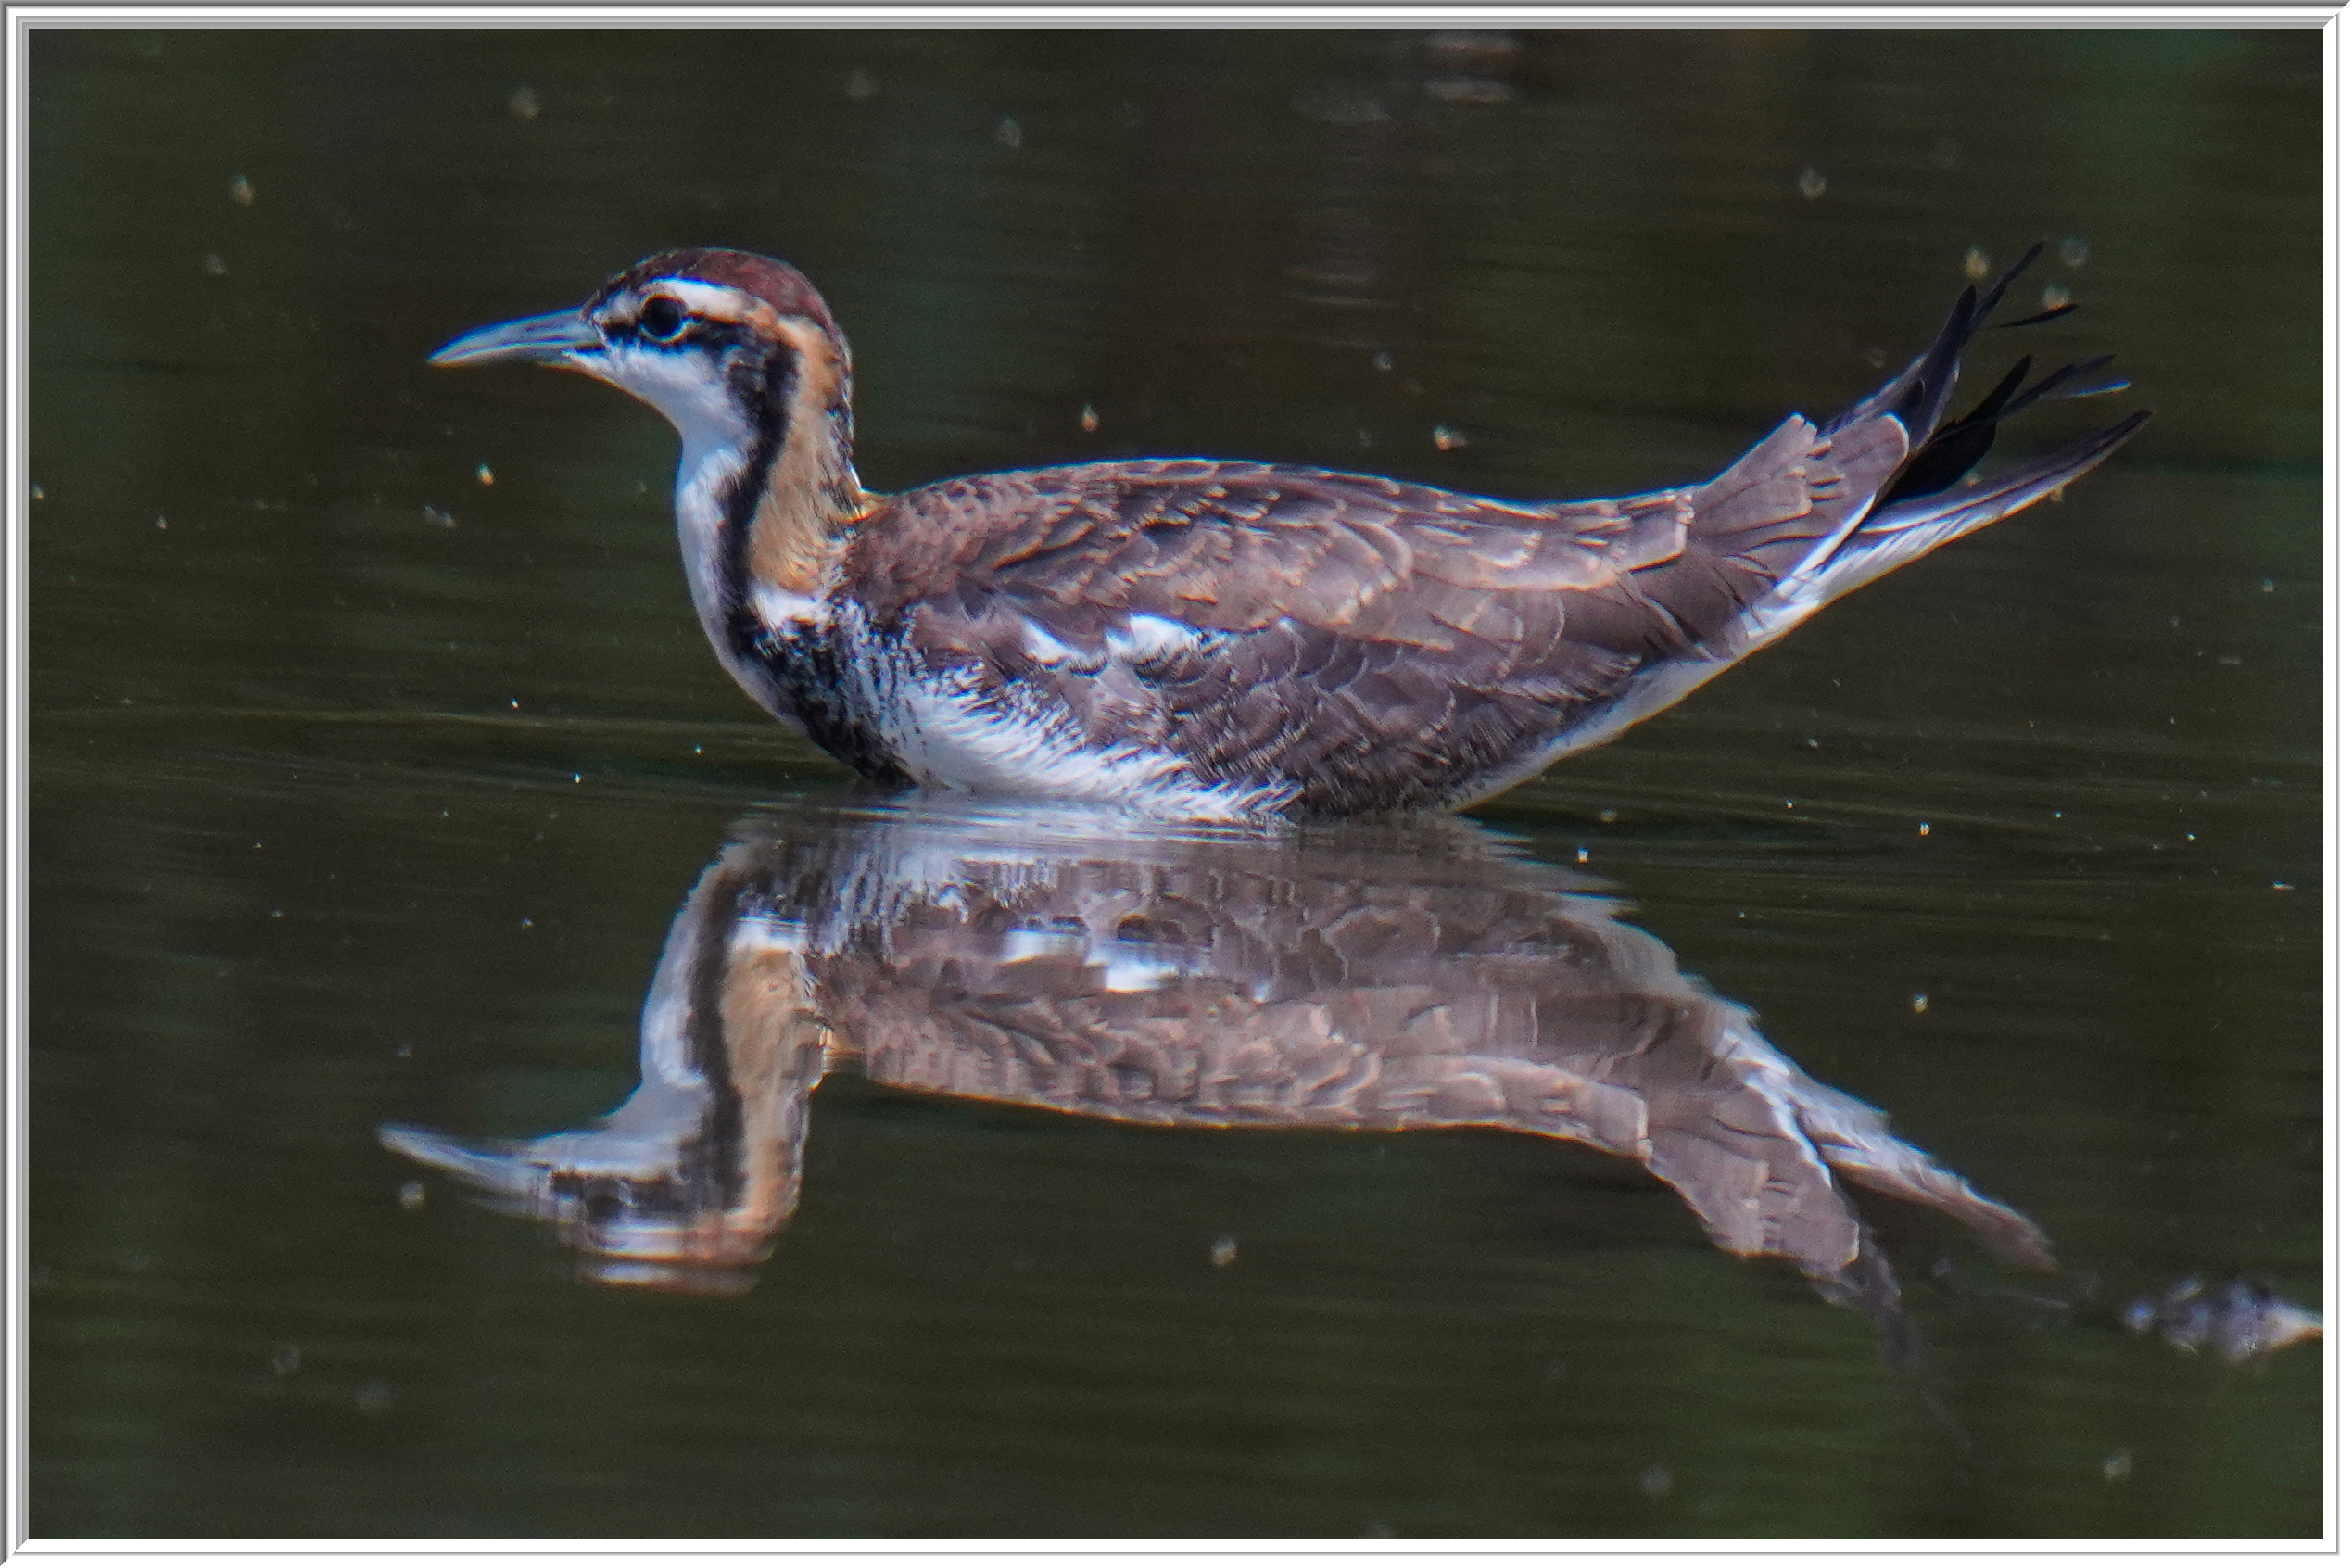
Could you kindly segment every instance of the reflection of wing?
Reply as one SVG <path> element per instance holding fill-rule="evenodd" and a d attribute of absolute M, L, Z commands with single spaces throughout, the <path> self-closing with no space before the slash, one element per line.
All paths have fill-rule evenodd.
<path fill-rule="evenodd" d="M 1682 977 L 1663 943 L 1612 918 L 1608 904 L 1498 879 L 1491 858 L 1442 866 L 1427 856 L 1373 855 L 1359 839 L 1346 856 L 1311 857 L 1193 845 L 1172 863 L 1065 862 L 1052 878 L 976 865 L 953 897 L 908 909 L 885 933 L 812 964 L 822 1010 L 877 1081 L 1137 1122 L 1202 1126 L 1499 1127 L 1576 1140 L 1642 1162 L 1676 1189 L 1727 1251 L 1785 1257 L 1815 1276 L 1833 1277 L 1861 1256 L 1864 1235 L 1834 1170 L 1966 1220 L 2014 1260 L 2049 1262 L 2039 1231 L 1889 1132 L 1878 1113 L 1809 1079 L 1760 1037 L 1744 1012 Z"/>
<path fill-rule="evenodd" d="M 1307 780 L 1309 808 L 1341 811 L 1451 797 L 1557 737 L 1650 661 L 1693 650 L 1758 600 L 1820 539 L 1851 523 L 1907 451 L 1901 424 L 1881 416 L 1826 437 L 1797 417 L 1707 485 L 1613 500 L 1519 505 L 1372 477 L 1246 462 L 1136 462 L 952 480 L 895 498 L 869 522 L 851 563 L 857 598 L 887 630 L 904 630 L 925 660 L 967 669 L 979 697 L 1023 709 L 1047 702 L 1094 744 L 1126 743 L 1174 753 L 1208 780 Z"/>
<path fill-rule="evenodd" d="M 1684 1039 L 1663 1043 L 1669 1054 L 1691 1047 L 1713 1058 L 1694 1074 L 1675 1067 L 1660 1073 L 1652 1106 L 1652 1147 L 1647 1162 L 1654 1173 L 1674 1185 L 1727 1251 L 1789 1257 L 1815 1275 L 1832 1273 L 1859 1257 L 1863 1233 L 1836 1177 L 1947 1213 L 1971 1225 L 1987 1243 L 2012 1261 L 2042 1268 L 2055 1265 L 2046 1239 L 2026 1217 L 1977 1193 L 1966 1181 L 1889 1132 L 1884 1114 L 1804 1075 L 1760 1036 L 1744 1010 L 1712 997 Z"/>

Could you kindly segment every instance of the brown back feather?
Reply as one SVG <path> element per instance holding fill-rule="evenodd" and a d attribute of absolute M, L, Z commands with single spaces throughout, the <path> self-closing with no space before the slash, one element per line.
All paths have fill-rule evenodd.
<path fill-rule="evenodd" d="M 1511 503 L 1368 476 L 1248 462 L 1135 462 L 959 478 L 892 498 L 860 526 L 845 564 L 849 587 L 885 631 L 904 633 L 927 660 L 967 665 L 982 692 L 1015 706 L 1049 701 L 1095 739 L 1122 735 L 1179 751 L 1208 780 L 1287 777 L 1307 782 L 1306 809 L 1342 812 L 1382 805 L 1439 803 L 1558 735 L 1648 663 L 1698 645 L 1759 597 L 1827 530 L 1850 525 L 1902 455 L 1901 427 L 1884 419 L 1826 437 L 1795 417 L 1715 481 L 1697 488 L 1575 503 Z M 1122 664 L 1106 646 L 1136 614 L 1196 627 L 1208 643 Z M 1072 651 L 1041 658 L 1031 627 Z"/>

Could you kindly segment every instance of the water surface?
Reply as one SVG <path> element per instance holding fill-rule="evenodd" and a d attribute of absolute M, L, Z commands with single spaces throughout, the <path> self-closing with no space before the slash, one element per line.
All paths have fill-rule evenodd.
<path fill-rule="evenodd" d="M 31 1529 L 43 1536 L 2310 1536 L 2321 1530 L 2321 1352 L 2305 1345 L 2236 1369 L 2118 1326 L 2119 1305 L 2188 1274 L 2258 1273 L 2321 1306 L 2320 66 L 2316 32 L 1196 33 L 40 32 L 31 72 Z M 749 810 L 812 823 L 872 803 L 734 691 L 693 626 L 666 514 L 674 438 L 654 416 L 583 380 L 429 372 L 422 355 L 465 327 L 566 302 L 651 249 L 715 241 L 789 256 L 822 286 L 857 349 L 861 474 L 885 489 L 957 472 L 1138 452 L 1249 456 L 1385 472 L 1509 497 L 1650 488 L 1711 473 L 1792 408 L 1827 414 L 1925 339 L 1979 248 L 1995 259 L 2040 235 L 2075 241 L 2040 274 L 2083 304 L 2034 353 L 2118 352 L 2159 419 L 2092 481 L 1868 589 L 1668 714 L 1482 810 L 1511 864 L 1586 879 L 1812 1079 L 1890 1113 L 1896 1133 L 2045 1232 L 2059 1271 L 2013 1269 L 1943 1221 L 1877 1210 L 1927 1362 L 1890 1362 L 1883 1314 L 1829 1303 L 1788 1258 L 1738 1255 L 1636 1160 L 1511 1132 L 1138 1127 L 828 1075 L 811 1098 L 800 1205 L 747 1292 L 717 1297 L 583 1283 L 575 1253 L 378 1145 L 386 1122 L 487 1142 L 589 1126 L 637 1085 L 638 1015 L 674 915 Z M 2121 410 L 2060 407 L 2017 434 L 2029 451 Z"/>

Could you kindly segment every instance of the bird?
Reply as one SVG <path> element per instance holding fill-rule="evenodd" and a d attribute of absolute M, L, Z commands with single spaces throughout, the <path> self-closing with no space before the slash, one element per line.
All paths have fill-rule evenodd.
<path fill-rule="evenodd" d="M 1794 412 L 1713 479 L 1623 497 L 1567 501 L 1497 499 L 1383 476 L 1255 461 L 1156 457 L 953 477 L 889 495 L 865 489 L 854 466 L 851 347 L 816 285 L 790 263 L 740 249 L 668 249 L 618 272 L 578 306 L 462 335 L 429 357 L 439 367 L 533 363 L 589 374 L 651 404 L 680 436 L 674 512 L 694 611 L 723 666 L 763 708 L 872 783 L 1094 803 L 1175 819 L 1311 818 L 1457 810 L 1481 803 L 1650 716 L 1849 592 L 1922 554 L 2051 496 L 2108 457 L 2152 416 L 2147 408 L 2016 468 L 1977 476 L 1999 424 L 2043 399 L 2120 389 L 2105 356 L 2064 365 L 2030 386 L 2027 355 L 1969 412 L 1944 420 L 1966 348 L 1985 331 L 2055 320 L 2071 302 L 1995 324 L 2000 300 L 2042 249 L 2038 244 L 1982 287 L 1966 285 L 1924 352 L 1863 401 L 1819 424 Z"/>

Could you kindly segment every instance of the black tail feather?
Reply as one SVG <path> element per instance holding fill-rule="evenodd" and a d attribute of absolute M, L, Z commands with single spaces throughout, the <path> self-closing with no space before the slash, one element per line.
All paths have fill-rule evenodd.
<path fill-rule="evenodd" d="M 2079 397 L 2122 389 L 2130 383 L 2118 377 L 2064 390 L 2108 367 L 2114 356 L 2105 355 L 2067 364 L 2020 391 L 2033 363 L 2030 356 L 2019 360 L 1990 395 L 1966 414 L 1927 433 L 1956 381 L 1960 356 L 1977 332 L 1981 330 L 2004 292 L 2044 248 L 2039 244 L 2031 247 L 1979 297 L 1974 287 L 1965 288 L 1934 344 L 1905 375 L 1848 418 L 1885 411 L 1903 421 L 1915 444 L 1915 452 L 1892 476 L 1877 501 L 1879 508 L 1939 493 L 1962 480 L 1990 451 L 2000 422 L 2054 396 Z M 2068 302 L 1999 325 L 2004 328 L 2040 324 L 2070 314 L 2076 306 Z"/>
<path fill-rule="evenodd" d="M 1891 414 L 1903 424 L 1915 444 L 1936 424 L 1956 381 L 1961 359 L 1969 342 L 1983 330 L 2010 286 L 2042 252 L 2045 244 L 2037 242 L 1980 292 L 1974 284 L 1965 286 L 1928 351 L 1877 394 L 1824 426 L 1824 434 L 1832 434 L 1847 425 L 1882 414 Z"/>
<path fill-rule="evenodd" d="M 2103 369 L 2113 360 L 2112 354 L 2067 364 L 2020 393 L 2017 388 L 2033 364 L 2030 356 L 2020 359 L 1992 393 L 1964 416 L 1944 425 L 1897 472 L 1879 498 L 1879 506 L 1935 493 L 1958 481 L 1983 458 L 1992 442 L 1999 423 L 2051 396 L 2070 381 Z M 2067 395 L 2080 396 L 2128 387 L 2129 381 L 2112 377 L 2099 386 Z"/>
<path fill-rule="evenodd" d="M 1886 406 L 1870 411 L 1891 413 L 1913 436 L 1931 424 L 1956 375 L 1960 356 L 1972 334 L 1979 303 L 1973 285 L 1964 289 L 1933 344 L 1909 373 L 1906 384 Z"/>
<path fill-rule="evenodd" d="M 2112 353 L 2066 365 L 2018 395 L 2003 408 L 1997 417 L 2007 417 L 2055 393 L 2057 388 L 2072 379 L 2102 370 L 2114 360 Z M 2082 396 L 2080 391 L 2068 396 Z"/>
<path fill-rule="evenodd" d="M 2073 313 L 2079 307 L 2075 303 L 2069 302 L 2049 308 L 2030 315 L 2004 322 L 1994 323 L 1991 330 L 2004 330 L 2031 326 L 2055 320 Z"/>
<path fill-rule="evenodd" d="M 2037 241 L 2029 247 L 1987 291 L 1979 322 L 1981 326 L 1983 317 L 1988 316 L 2008 287 L 2030 267 L 2046 247 L 2047 241 Z"/>
<path fill-rule="evenodd" d="M 2070 391 L 2062 395 L 2068 399 L 2080 398 L 2105 395 L 2128 389 L 2133 385 L 2128 377 L 2116 376 L 2108 378 L 2093 385 Z"/>
<path fill-rule="evenodd" d="M 2007 411 L 2009 399 L 2030 372 L 2033 362 L 2030 356 L 2024 356 L 2017 360 L 1992 391 L 1966 414 L 1946 424 L 1943 429 L 1947 431 L 1979 424 L 1988 424 L 1997 420 Z"/>
<path fill-rule="evenodd" d="M 2021 467 L 2003 474 L 1957 499 L 1924 492 L 1898 504 L 1881 500 L 1856 531 L 1864 537 L 1898 533 L 1933 516 L 1981 512 L 1988 521 L 2019 508 L 2093 467 L 2124 443 L 2153 417 L 2153 411 L 2143 407 L 2114 424 L 2083 436 L 2053 452 L 2042 454 Z"/>
<path fill-rule="evenodd" d="M 1939 492 L 1959 480 L 1987 454 L 1995 436 L 1998 411 L 1992 414 L 1973 413 L 1967 418 L 1948 425 L 1901 467 L 1878 498 L 1878 507 Z M 2022 360 L 2017 369 L 2030 367 L 2030 360 Z M 2014 386 L 2014 375 L 2004 390 Z"/>

